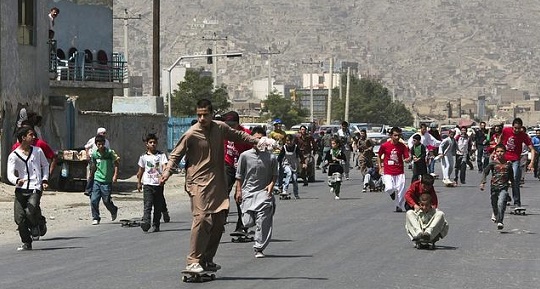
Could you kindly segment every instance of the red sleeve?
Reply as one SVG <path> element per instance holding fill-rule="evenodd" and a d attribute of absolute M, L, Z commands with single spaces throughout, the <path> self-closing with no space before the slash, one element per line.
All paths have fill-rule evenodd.
<path fill-rule="evenodd" d="M 384 143 L 379 147 L 378 156 L 381 157 L 384 153 L 385 149 L 386 145 L 385 147 L 386 142 Z"/>
<path fill-rule="evenodd" d="M 20 144 L 18 141 L 12 145 L 11 151 L 13 151 L 17 149 L 20 145 Z"/>
<path fill-rule="evenodd" d="M 433 187 L 432 190 L 431 189 L 430 194 L 432 198 L 432 207 L 437 208 L 438 208 L 438 199 L 434 189 Z"/>
<path fill-rule="evenodd" d="M 407 158 L 409 158 L 410 154 L 409 155 L 409 150 L 407 146 L 403 144 L 404 156 L 405 160 Z"/>
<path fill-rule="evenodd" d="M 523 132 L 522 134 L 524 139 L 523 143 L 527 146 L 531 146 L 532 144 L 531 137 L 529 137 L 529 135 L 527 133 Z"/>
<path fill-rule="evenodd" d="M 415 195 L 420 191 L 419 185 L 421 181 L 416 181 L 412 183 L 411 184 L 405 194 L 405 199 L 408 205 L 412 207 L 413 207 L 417 204 L 417 200 L 415 200 L 419 197 Z"/>
<path fill-rule="evenodd" d="M 41 148 L 44 153 L 45 157 L 49 160 L 51 160 L 54 158 L 55 154 L 48 144 L 40 139 L 38 139 L 36 143 L 36 146 L 40 148 Z"/>

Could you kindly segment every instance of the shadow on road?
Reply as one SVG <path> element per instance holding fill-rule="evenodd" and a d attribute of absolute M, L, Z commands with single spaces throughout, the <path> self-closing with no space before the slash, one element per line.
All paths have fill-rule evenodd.
<path fill-rule="evenodd" d="M 33 249 L 33 251 L 53 251 L 58 250 L 75 249 L 81 249 L 84 247 L 50 247 L 48 248 L 43 248 Z"/>
<path fill-rule="evenodd" d="M 435 250 L 457 250 L 458 248 L 459 247 L 449 246 L 435 245 Z"/>
<path fill-rule="evenodd" d="M 240 277 L 229 276 L 225 277 L 220 277 L 217 279 L 222 280 L 232 280 L 230 281 L 239 280 L 292 280 L 296 279 L 301 280 L 329 280 L 328 278 L 312 277 Z"/>
<path fill-rule="evenodd" d="M 312 255 L 279 255 L 269 254 L 265 254 L 266 258 L 311 258 L 314 256 Z"/>
<path fill-rule="evenodd" d="M 56 237 L 41 239 L 41 241 L 50 241 L 65 240 L 82 239 L 88 238 L 89 237 L 84 237 L 73 236 L 69 237 Z"/>

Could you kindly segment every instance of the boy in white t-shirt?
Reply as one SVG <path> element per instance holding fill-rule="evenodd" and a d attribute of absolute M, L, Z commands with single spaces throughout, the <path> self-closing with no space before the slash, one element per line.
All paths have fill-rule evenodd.
<path fill-rule="evenodd" d="M 146 136 L 145 141 L 147 149 L 146 153 L 140 156 L 138 163 L 139 169 L 137 173 L 137 188 L 140 193 L 142 188 L 143 194 L 144 209 L 141 227 L 144 232 L 159 232 L 161 215 L 166 212 L 166 207 L 164 195 L 164 186 L 160 182 L 160 178 L 164 168 L 168 161 L 165 154 L 157 150 L 158 139 L 155 134 L 150 133 Z M 154 214 L 151 222 L 150 222 L 152 210 L 154 206 Z"/>

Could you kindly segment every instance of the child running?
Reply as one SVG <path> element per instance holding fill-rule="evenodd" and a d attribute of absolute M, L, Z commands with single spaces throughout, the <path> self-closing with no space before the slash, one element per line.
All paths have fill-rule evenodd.
<path fill-rule="evenodd" d="M 342 164 L 345 162 L 346 156 L 341 149 L 340 142 L 338 137 L 333 137 L 331 140 L 331 149 L 326 153 L 325 158 L 325 162 L 328 166 L 328 184 L 330 187 L 330 192 L 335 194 L 335 199 L 338 200 L 340 199 L 341 176 L 344 170 Z"/>
<path fill-rule="evenodd" d="M 158 139 L 156 135 L 151 133 L 145 137 L 146 149 L 146 153 L 140 156 L 138 163 L 139 168 L 137 174 L 137 187 L 138 191 L 143 191 L 143 201 L 144 205 L 143 218 L 141 227 L 144 232 L 160 232 L 160 219 L 165 206 L 164 191 L 164 185 L 160 183 L 160 178 L 164 168 L 168 161 L 165 154 L 157 150 Z M 154 214 L 151 222 L 150 222 L 152 210 L 154 206 Z"/>
<path fill-rule="evenodd" d="M 266 147 L 256 145 L 251 149 L 240 154 L 236 174 L 236 188 L 235 199 L 240 205 L 242 213 L 242 220 L 245 229 L 256 226 L 254 238 L 255 243 L 254 248 L 256 258 L 265 258 L 263 251 L 268 245 L 272 236 L 273 217 L 275 210 L 275 199 L 273 195 L 273 190 L 278 174 L 278 162 L 276 157 L 271 151 L 271 144 Z M 266 134 L 265 129 L 259 126 L 251 130 L 251 135 L 257 138 L 263 138 Z M 266 141 L 260 140 L 263 144 L 272 139 L 267 139 Z"/>
<path fill-rule="evenodd" d="M 299 168 L 301 162 L 303 165 L 303 169 L 307 167 L 304 162 L 304 157 L 299 148 L 295 143 L 295 139 L 293 135 L 287 135 L 285 138 L 285 144 L 282 148 L 279 154 L 278 159 L 279 163 L 283 169 L 283 174 L 284 178 L 283 181 L 282 194 L 287 194 L 289 185 L 292 181 L 293 188 L 293 192 L 295 199 L 299 199 L 298 187 L 297 172 Z"/>
<path fill-rule="evenodd" d="M 494 154 L 490 159 L 490 161 L 484 169 L 480 186 L 480 190 L 484 190 L 487 175 L 492 171 L 491 186 L 491 199 L 492 211 L 493 211 L 491 220 L 497 224 L 497 229 L 501 230 L 505 227 L 503 221 L 507 203 L 509 181 L 513 181 L 513 176 L 512 163 L 505 160 L 506 147 L 502 144 L 498 144 L 495 148 Z"/>

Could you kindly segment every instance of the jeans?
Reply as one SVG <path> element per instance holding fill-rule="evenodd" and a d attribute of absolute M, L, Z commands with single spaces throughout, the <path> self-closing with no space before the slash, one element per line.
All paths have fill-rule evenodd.
<path fill-rule="evenodd" d="M 478 171 L 482 171 L 487 164 L 485 164 L 483 163 L 484 159 L 484 146 L 482 145 L 478 145 L 478 143 L 476 147 L 477 149 L 477 159 L 476 157 Z"/>
<path fill-rule="evenodd" d="M 520 185 L 521 177 L 522 173 L 520 165 L 520 160 L 516 160 L 518 161 L 512 161 L 512 168 L 514 176 L 514 178 L 512 181 L 512 195 L 514 203 L 514 205 L 519 206 L 521 206 L 520 193 Z"/>
<path fill-rule="evenodd" d="M 536 178 L 540 178 L 539 167 L 540 152 L 536 152 L 534 159 L 531 161 L 533 161 L 534 177 Z"/>
<path fill-rule="evenodd" d="M 284 170 L 283 187 L 282 193 L 286 193 L 288 190 L 289 185 L 292 181 L 293 189 L 293 193 L 295 197 L 298 197 L 298 189 L 297 172 L 292 170 L 290 166 L 289 167 L 288 165 L 283 167 Z"/>
<path fill-rule="evenodd" d="M 112 214 L 116 213 L 118 209 L 114 204 L 111 197 L 111 187 L 112 187 L 111 183 L 103 183 L 94 180 L 94 184 L 90 198 L 92 216 L 93 220 L 101 221 L 99 210 L 99 204 L 101 199 L 103 199 L 103 202 L 108 211 Z"/>
<path fill-rule="evenodd" d="M 144 223 L 150 223 L 151 216 L 152 210 L 152 206 L 154 209 L 154 214 L 152 220 L 152 224 L 159 228 L 160 224 L 161 215 L 164 210 L 164 186 L 143 185 L 143 201 L 144 203 L 143 220 Z"/>
<path fill-rule="evenodd" d="M 40 203 L 42 192 L 38 190 L 29 190 L 18 188 L 15 190 L 14 213 L 14 218 L 15 222 L 18 226 L 18 229 L 21 240 L 23 243 L 32 244 L 32 239 L 30 229 L 38 225 L 38 221 L 41 216 Z"/>
<path fill-rule="evenodd" d="M 493 213 L 496 217 L 496 222 L 499 223 L 503 223 L 504 215 L 506 208 L 506 201 L 508 194 L 508 189 L 494 190 L 492 188 L 491 193 L 491 202 Z"/>
<path fill-rule="evenodd" d="M 465 179 L 467 167 L 467 155 L 456 155 L 455 174 L 454 180 L 457 184 L 458 177 L 459 175 L 459 179 L 462 184 L 466 183 L 465 182 Z"/>

